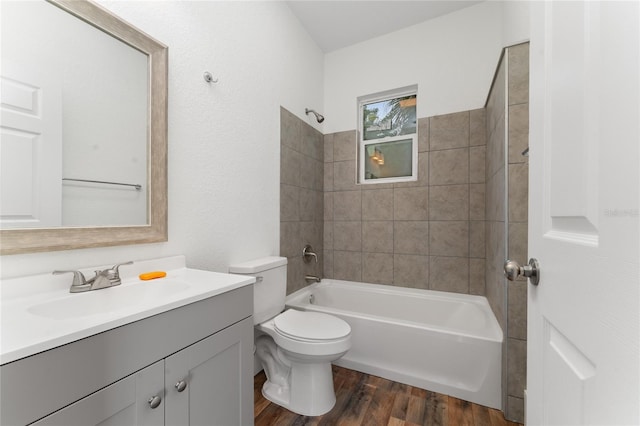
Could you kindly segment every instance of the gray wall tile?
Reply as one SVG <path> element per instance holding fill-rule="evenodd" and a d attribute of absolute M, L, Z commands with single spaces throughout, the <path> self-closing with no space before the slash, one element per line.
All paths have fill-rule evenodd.
<path fill-rule="evenodd" d="M 455 113 L 432 117 L 430 119 L 430 151 L 438 150 L 456 148 L 469 146 L 469 111 Z"/>
<path fill-rule="evenodd" d="M 507 334 L 509 337 L 526 340 L 527 336 L 527 287 L 528 285 L 526 281 L 508 282 L 508 330 Z"/>
<path fill-rule="evenodd" d="M 429 151 L 429 118 L 418 118 L 418 152 L 424 152 Z"/>
<path fill-rule="evenodd" d="M 333 274 L 335 279 L 353 281 L 362 281 L 362 252 L 354 252 L 334 250 L 333 267 Z"/>
<path fill-rule="evenodd" d="M 485 236 L 486 230 L 484 221 L 469 221 L 469 256 L 475 258 L 485 258 Z"/>
<path fill-rule="evenodd" d="M 334 184 L 333 186 L 334 176 L 334 162 L 326 162 L 324 163 L 323 186 L 323 190 L 326 192 L 330 192 L 334 190 Z"/>
<path fill-rule="evenodd" d="M 394 253 L 399 254 L 404 254 L 429 255 L 429 221 L 394 221 Z"/>
<path fill-rule="evenodd" d="M 301 244 L 300 222 L 280 222 L 280 255 L 289 258 L 299 255 L 301 249 L 300 242 Z"/>
<path fill-rule="evenodd" d="M 485 192 L 486 188 L 485 184 L 469 184 L 469 216 L 470 220 L 485 220 Z"/>
<path fill-rule="evenodd" d="M 485 107 L 480 109 L 472 110 L 470 112 L 470 146 L 486 145 L 486 111 Z"/>
<path fill-rule="evenodd" d="M 469 293 L 475 295 L 480 295 L 484 296 L 486 294 L 485 283 L 485 259 L 481 258 L 469 258 Z"/>
<path fill-rule="evenodd" d="M 521 164 L 509 164 L 509 187 L 508 191 L 509 195 L 509 220 L 512 222 L 526 222 L 528 219 L 528 164 L 523 163 Z"/>
<path fill-rule="evenodd" d="M 332 163 L 334 161 L 333 148 L 334 134 L 328 134 L 324 135 L 324 151 L 323 156 L 324 162 L 328 162 Z"/>
<path fill-rule="evenodd" d="M 301 167 L 302 161 L 302 155 L 298 152 L 286 146 L 281 146 L 280 183 L 296 186 L 300 186 Z"/>
<path fill-rule="evenodd" d="M 303 122 L 297 117 L 286 109 L 281 107 L 280 112 L 281 141 L 281 145 L 285 146 L 299 152 L 301 150 L 302 138 L 302 128 Z"/>
<path fill-rule="evenodd" d="M 293 293 L 301 288 L 305 285 L 304 277 L 302 271 L 302 258 L 298 256 L 299 257 L 293 257 L 288 259 L 287 268 L 287 294 Z"/>
<path fill-rule="evenodd" d="M 465 184 L 463 185 L 430 186 L 429 191 L 429 220 L 469 220 L 469 185 Z"/>
<path fill-rule="evenodd" d="M 523 424 L 525 422 L 524 407 L 524 398 L 518 398 L 511 396 L 507 396 L 507 405 L 505 411 L 505 418 L 511 421 Z"/>
<path fill-rule="evenodd" d="M 333 222 L 331 221 L 326 221 L 324 222 L 323 231 L 323 244 L 324 250 L 333 250 L 333 237 L 334 233 L 333 228 Z"/>
<path fill-rule="evenodd" d="M 334 250 L 349 251 L 362 251 L 362 222 L 356 221 L 348 222 L 336 221 L 334 224 L 334 229 L 333 244 Z"/>
<path fill-rule="evenodd" d="M 394 220 L 428 220 L 428 195 L 429 191 L 427 187 L 417 187 L 415 188 L 398 188 L 394 189 Z"/>
<path fill-rule="evenodd" d="M 300 221 L 300 188 L 289 185 L 281 184 L 280 195 L 280 220 L 284 222 L 289 221 Z"/>
<path fill-rule="evenodd" d="M 323 277 L 331 279 L 334 278 L 333 267 L 333 257 L 334 251 L 332 250 L 324 250 L 323 255 Z"/>
<path fill-rule="evenodd" d="M 509 223 L 508 246 L 508 253 L 507 257 L 521 263 L 528 261 L 528 224 L 525 222 L 516 223 L 518 222 Z"/>
<path fill-rule="evenodd" d="M 305 122 L 302 131 L 302 138 L 303 136 L 300 152 L 303 154 L 321 162 L 323 162 L 323 149 L 324 137 L 320 132 Z"/>
<path fill-rule="evenodd" d="M 340 161 L 334 162 L 334 191 L 353 190 L 360 190 L 360 186 L 356 184 L 356 163 L 354 159 L 349 161 Z"/>
<path fill-rule="evenodd" d="M 507 340 L 508 350 L 507 348 L 508 368 L 507 366 L 508 376 L 507 381 L 508 395 L 519 397 L 523 397 L 526 384 L 526 360 L 527 342 L 522 340 L 509 338 Z"/>
<path fill-rule="evenodd" d="M 485 183 L 485 165 L 486 161 L 485 156 L 486 146 L 479 146 L 475 147 L 471 147 L 469 150 L 469 183 Z"/>
<path fill-rule="evenodd" d="M 321 221 L 321 216 L 322 212 L 317 211 L 316 194 L 317 191 L 309 189 L 301 188 L 299 190 L 299 221 L 313 221 L 317 219 Z"/>
<path fill-rule="evenodd" d="M 511 105 L 528 102 L 529 96 L 529 43 L 525 43 L 519 45 L 510 47 L 507 51 L 509 60 L 508 81 L 509 100 L 507 104 Z"/>
<path fill-rule="evenodd" d="M 429 238 L 430 242 L 429 247 L 430 255 L 443 256 L 448 256 L 469 257 L 469 221 L 444 221 L 442 222 L 430 221 Z"/>
<path fill-rule="evenodd" d="M 327 221 L 333 221 L 333 217 L 334 205 L 333 201 L 334 199 L 334 193 L 329 193 L 325 192 L 324 195 L 324 220 Z"/>
<path fill-rule="evenodd" d="M 393 282 L 394 260 L 393 254 L 373 253 L 362 253 L 362 278 L 363 282 L 370 283 L 388 284 Z"/>
<path fill-rule="evenodd" d="M 430 256 L 430 275 L 429 279 L 430 289 L 442 291 L 452 291 L 458 293 L 469 293 L 469 259 L 466 257 L 446 257 Z"/>
<path fill-rule="evenodd" d="M 393 189 L 373 189 L 375 190 L 362 191 L 362 219 L 366 221 L 371 220 L 393 220 Z"/>
<path fill-rule="evenodd" d="M 527 157 L 523 156 L 522 153 L 529 145 L 529 106 L 527 102 L 523 104 L 514 105 L 509 107 L 509 124 L 508 137 L 509 163 L 519 163 L 528 162 Z"/>
<path fill-rule="evenodd" d="M 362 195 L 361 191 L 339 191 L 333 193 L 333 206 L 334 212 L 333 217 L 334 221 L 357 220 L 361 220 L 362 216 Z"/>
<path fill-rule="evenodd" d="M 396 254 L 394 256 L 394 279 L 393 284 L 397 286 L 403 286 L 407 287 L 428 289 L 429 279 L 429 260 L 428 256 Z"/>
<path fill-rule="evenodd" d="M 362 223 L 362 252 L 381 253 L 394 253 L 394 225 L 393 221 L 366 221 Z"/>
<path fill-rule="evenodd" d="M 462 148 L 434 152 L 430 152 L 429 159 L 429 181 L 430 185 L 461 184 L 469 183 L 469 148 Z"/>
<path fill-rule="evenodd" d="M 352 130 L 353 131 L 347 131 L 335 133 L 333 139 L 333 157 L 334 161 L 356 160 L 357 146 L 356 132 Z"/>

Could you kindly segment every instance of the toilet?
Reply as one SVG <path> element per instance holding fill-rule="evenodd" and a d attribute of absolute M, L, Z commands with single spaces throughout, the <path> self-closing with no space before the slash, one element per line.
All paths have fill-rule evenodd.
<path fill-rule="evenodd" d="M 257 356 L 266 374 L 267 380 L 262 389 L 262 393 L 266 399 L 300 415 L 315 416 L 324 414 L 332 409 L 336 402 L 331 366 L 331 362 L 341 358 L 351 347 L 351 329 L 348 323 L 334 316 L 322 313 L 285 309 L 287 273 L 287 259 L 282 257 L 267 257 L 229 266 L 229 273 L 255 276 L 253 317 L 256 333 L 255 348 Z"/>

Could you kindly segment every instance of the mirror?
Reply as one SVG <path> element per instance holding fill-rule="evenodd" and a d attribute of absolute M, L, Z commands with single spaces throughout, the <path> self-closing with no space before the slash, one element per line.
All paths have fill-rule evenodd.
<path fill-rule="evenodd" d="M 46 20 L 41 13 L 31 13 L 32 21 L 42 22 L 37 29 L 47 26 L 55 29 L 56 35 L 42 37 L 39 48 L 45 61 L 40 65 L 20 59 L 20 51 L 26 47 L 30 32 L 25 20 L 13 17 L 24 37 L 18 50 L 5 43 L 15 43 L 16 37 L 5 37 L 9 2 L 3 2 L 2 51 L 2 156 L 2 228 L 0 235 L 0 254 L 9 254 L 167 241 L 166 155 L 167 147 L 167 47 L 146 35 L 94 3 L 75 0 L 49 0 L 49 3 L 19 2 L 14 3 L 31 3 L 30 8 L 48 6 Z M 64 25 L 65 31 L 50 21 L 72 19 Z"/>

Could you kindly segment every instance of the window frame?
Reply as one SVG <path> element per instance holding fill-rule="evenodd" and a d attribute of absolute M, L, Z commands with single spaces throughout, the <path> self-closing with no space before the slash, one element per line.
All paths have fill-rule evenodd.
<path fill-rule="evenodd" d="M 364 140 L 364 118 L 363 116 L 364 106 L 373 103 L 414 95 L 418 98 L 418 85 L 413 85 L 400 88 L 363 96 L 357 98 L 358 115 L 358 134 L 357 138 L 358 144 L 358 171 L 357 182 L 362 185 L 381 184 L 405 182 L 412 182 L 418 180 L 418 143 L 417 106 L 416 107 L 416 123 L 415 132 L 407 134 L 395 136 L 390 136 L 374 139 Z M 412 175 L 404 176 L 370 179 L 365 179 L 366 148 L 370 145 L 377 145 L 406 140 L 410 140 L 412 145 L 411 150 L 412 155 L 411 164 Z"/>

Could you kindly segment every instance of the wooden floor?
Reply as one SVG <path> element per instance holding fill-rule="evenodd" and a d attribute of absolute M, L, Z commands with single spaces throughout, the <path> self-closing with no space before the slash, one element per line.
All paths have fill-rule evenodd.
<path fill-rule="evenodd" d="M 334 386 L 336 393 L 336 404 L 331 411 L 322 416 L 310 417 L 298 415 L 266 400 L 261 393 L 262 386 L 266 379 L 264 371 L 254 377 L 254 406 L 255 426 L 286 425 L 332 425 L 394 426 L 435 425 L 461 426 L 465 425 L 486 426 L 518 426 L 518 424 L 505 420 L 502 412 L 455 398 L 417 388 L 358 372 L 333 366 Z"/>

